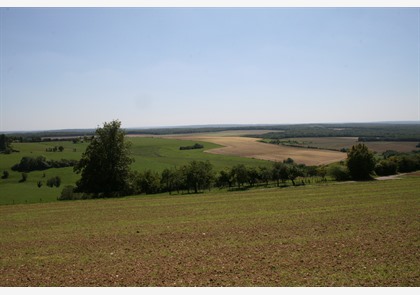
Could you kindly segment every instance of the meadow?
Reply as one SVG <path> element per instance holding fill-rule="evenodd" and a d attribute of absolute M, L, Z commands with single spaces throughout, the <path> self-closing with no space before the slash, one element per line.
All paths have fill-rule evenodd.
<path fill-rule="evenodd" d="M 56 200 L 65 185 L 73 185 L 81 176 L 73 172 L 73 167 L 61 168 L 55 168 L 42 171 L 35 171 L 28 173 L 28 179 L 24 182 L 18 182 L 21 178 L 21 173 L 10 170 L 13 165 L 19 163 L 21 158 L 25 156 L 35 157 L 43 155 L 48 159 L 58 160 L 63 159 L 73 159 L 78 160 L 86 148 L 88 143 L 79 143 L 75 144 L 70 141 L 54 141 L 52 142 L 24 143 L 14 143 L 13 147 L 20 152 L 9 154 L 0 154 L 0 173 L 6 169 L 10 175 L 8 179 L 0 179 L 0 204 L 36 203 L 43 202 L 51 202 Z M 142 171 L 149 169 L 159 172 L 166 168 L 170 168 L 174 166 L 181 166 L 191 161 L 196 160 L 204 161 L 208 160 L 213 164 L 216 171 L 233 166 L 237 164 L 244 164 L 251 167 L 264 166 L 272 165 L 267 161 L 244 158 L 237 156 L 214 155 L 214 154 L 205 153 L 206 150 L 220 147 L 222 146 L 207 142 L 191 141 L 144 137 L 129 137 L 128 139 L 132 144 L 131 151 L 135 161 L 132 165 L 133 170 Z M 62 179 L 61 186 L 51 188 L 46 185 L 48 178 L 58 176 Z M 191 150 L 179 150 L 179 146 L 192 145 L 196 143 L 201 143 L 204 147 L 203 149 Z M 62 145 L 64 148 L 63 152 L 46 152 L 46 149 Z M 38 189 L 37 182 L 42 181 L 44 185 Z"/>
<path fill-rule="evenodd" d="M 203 194 L 170 196 L 166 194 L 147 196 L 136 196 L 119 199 L 107 199 L 6 206 L 0 206 L 0 262 L 1 286 L 420 286 L 419 272 L 420 258 L 418 254 L 420 227 L 418 215 L 420 207 L 420 173 L 415 173 L 396 180 L 361 182 L 281 188 L 260 189 L 232 192 L 215 191 Z"/>

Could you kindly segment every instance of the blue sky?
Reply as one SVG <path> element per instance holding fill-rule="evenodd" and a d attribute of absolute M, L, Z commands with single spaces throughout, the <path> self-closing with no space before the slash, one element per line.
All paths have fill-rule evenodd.
<path fill-rule="evenodd" d="M 137 127 L 212 124 L 264 124 L 338 122 L 362 122 L 404 120 L 419 120 L 419 8 L 32 8 L 1 8 L 1 80 L 0 131 L 76 128 L 94 128 L 106 121 L 120 119 L 125 127 Z"/>

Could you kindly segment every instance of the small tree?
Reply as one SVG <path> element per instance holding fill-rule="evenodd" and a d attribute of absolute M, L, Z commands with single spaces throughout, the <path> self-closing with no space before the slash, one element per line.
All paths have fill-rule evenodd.
<path fill-rule="evenodd" d="M 248 171 L 244 164 L 239 164 L 234 166 L 233 166 L 231 170 L 231 174 L 235 182 L 237 183 L 239 189 L 245 182 L 248 182 L 249 178 Z"/>
<path fill-rule="evenodd" d="M 188 190 L 193 189 L 195 193 L 199 193 L 197 192 L 204 189 L 210 189 L 215 178 L 213 170 L 213 165 L 208 161 L 192 161 L 185 167 L 184 171 L 185 175 L 185 179 Z"/>
<path fill-rule="evenodd" d="M 258 171 L 259 173 L 259 178 L 263 183 L 264 181 L 266 186 L 267 186 L 269 181 L 271 180 L 272 176 L 272 174 L 269 168 L 261 166 L 260 166 Z"/>
<path fill-rule="evenodd" d="M 64 148 L 63 146 L 59 146 L 58 148 L 59 152 L 63 152 Z"/>
<path fill-rule="evenodd" d="M 37 184 L 38 188 L 41 188 L 43 184 L 43 182 L 42 181 L 38 181 Z"/>
<path fill-rule="evenodd" d="M 227 186 L 230 188 L 231 188 L 233 180 L 230 171 L 226 170 L 221 170 L 218 175 L 217 178 L 216 183 L 219 188 L 222 188 Z"/>
<path fill-rule="evenodd" d="M 375 161 L 373 153 L 368 149 L 366 145 L 362 144 L 359 144 L 352 147 L 348 153 L 347 160 L 347 167 L 351 176 L 355 180 L 367 180 L 372 179 L 371 174 L 372 176 L 375 166 Z"/>

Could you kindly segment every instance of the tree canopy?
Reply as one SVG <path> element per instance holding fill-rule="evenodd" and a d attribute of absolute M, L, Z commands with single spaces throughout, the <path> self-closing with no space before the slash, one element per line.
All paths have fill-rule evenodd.
<path fill-rule="evenodd" d="M 366 145 L 362 144 L 359 144 L 352 147 L 348 153 L 347 162 L 347 167 L 351 176 L 355 180 L 371 180 L 372 176 L 375 166 L 375 161 L 373 153 L 368 149 Z"/>
<path fill-rule="evenodd" d="M 129 143 L 125 141 L 125 134 L 121 127 L 121 122 L 117 120 L 107 123 L 105 122 L 102 128 L 97 129 L 94 137 L 82 155 L 81 159 L 74 169 L 75 173 L 81 173 L 81 179 L 77 181 L 76 191 L 91 194 L 97 197 L 119 196 L 125 194 L 129 190 L 131 173 L 130 166 L 134 159 L 130 157 L 130 147 Z"/>

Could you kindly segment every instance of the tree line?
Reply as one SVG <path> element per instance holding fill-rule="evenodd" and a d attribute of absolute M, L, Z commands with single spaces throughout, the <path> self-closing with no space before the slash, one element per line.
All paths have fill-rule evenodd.
<path fill-rule="evenodd" d="M 39 171 L 46 170 L 52 168 L 57 168 L 70 167 L 75 165 L 79 162 L 76 160 L 70 160 L 66 159 L 56 160 L 48 160 L 43 156 L 36 157 L 22 157 L 20 162 L 12 166 L 11 168 L 13 171 L 24 172 L 29 172 L 38 170 Z"/>
<path fill-rule="evenodd" d="M 390 153 L 388 159 L 377 160 L 374 154 L 363 144 L 357 144 L 348 151 L 346 161 L 329 167 L 321 166 L 307 166 L 296 163 L 291 159 L 273 163 L 271 167 L 248 167 L 240 164 L 221 171 L 215 172 L 212 164 L 207 161 L 193 161 L 180 167 L 167 168 L 160 173 L 150 170 L 142 172 L 131 171 L 130 166 L 134 160 L 130 155 L 130 143 L 125 141 L 124 133 L 121 129 L 121 122 L 117 120 L 109 123 L 104 123 L 103 127 L 96 130 L 95 135 L 83 154 L 81 159 L 74 167 L 75 172 L 81 174 L 81 178 L 77 182 L 75 187 L 68 186 L 64 188 L 59 200 L 114 197 L 138 194 L 151 194 L 165 192 L 171 193 L 176 192 L 198 193 L 215 187 L 237 189 L 259 185 L 267 185 L 271 182 L 275 182 L 277 186 L 284 186 L 288 180 L 293 186 L 309 183 L 311 178 L 316 177 L 322 181 L 326 179 L 327 174 L 338 180 L 371 180 L 376 172 L 380 175 L 388 162 L 396 163 L 395 172 L 404 172 L 408 170 L 420 168 L 420 153 L 413 156 L 398 155 Z"/>

